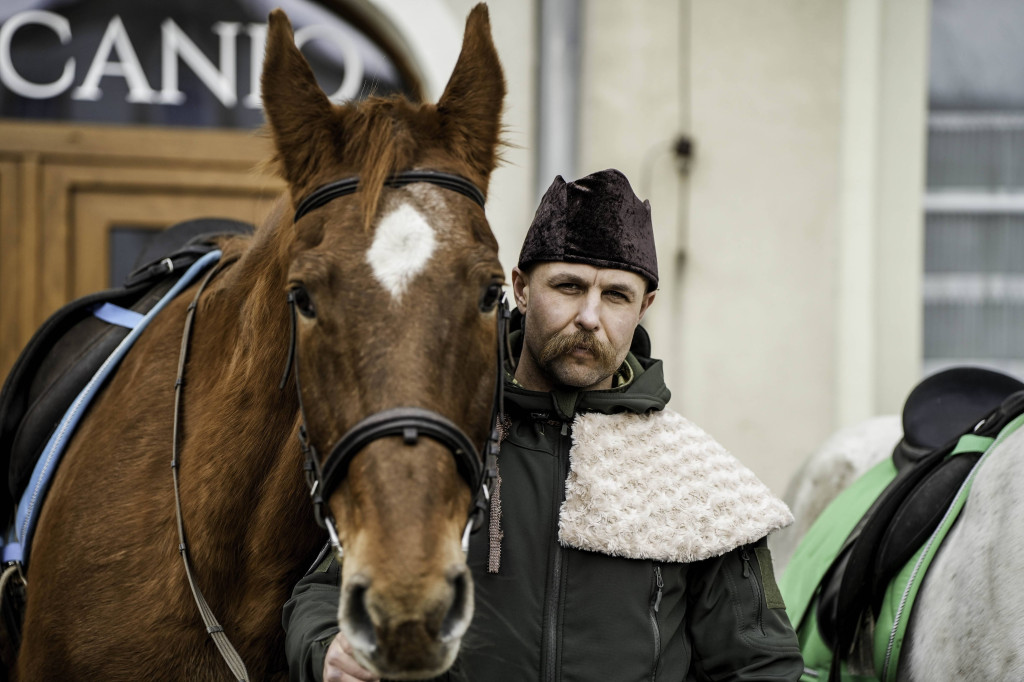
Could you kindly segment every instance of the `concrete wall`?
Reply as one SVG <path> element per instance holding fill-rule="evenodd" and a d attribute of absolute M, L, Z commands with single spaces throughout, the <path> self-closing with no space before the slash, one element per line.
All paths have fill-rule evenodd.
<path fill-rule="evenodd" d="M 688 128 L 688 50 L 687 3 L 670 0 L 638 0 L 628 3 L 592 0 L 583 4 L 583 50 L 581 69 L 580 144 L 579 175 L 583 175 L 614 166 L 628 176 L 637 195 L 651 201 L 659 262 L 659 293 L 644 323 L 651 335 L 654 354 L 664 360 L 670 388 L 676 393 L 675 407 L 680 410 L 679 393 L 684 384 L 680 379 L 681 269 L 686 239 L 688 188 L 687 177 L 679 170 L 672 146 Z"/>

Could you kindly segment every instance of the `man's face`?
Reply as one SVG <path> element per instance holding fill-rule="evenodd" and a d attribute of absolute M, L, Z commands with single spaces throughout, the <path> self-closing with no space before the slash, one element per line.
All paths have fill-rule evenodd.
<path fill-rule="evenodd" d="M 514 267 L 512 275 L 516 304 L 526 317 L 524 346 L 515 377 L 526 389 L 549 390 L 560 384 L 587 390 L 610 388 L 614 374 L 624 360 L 630 346 L 634 331 L 655 296 L 655 292 L 645 293 L 646 281 L 639 275 L 623 270 L 600 268 L 584 264 L 550 262 L 536 264 L 528 274 Z"/>

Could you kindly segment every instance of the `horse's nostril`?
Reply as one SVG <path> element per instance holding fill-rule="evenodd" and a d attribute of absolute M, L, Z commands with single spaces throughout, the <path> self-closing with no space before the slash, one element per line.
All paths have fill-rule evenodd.
<path fill-rule="evenodd" d="M 369 582 L 353 577 L 347 588 L 341 616 L 343 629 L 350 644 L 354 647 L 368 652 L 376 649 L 377 641 L 374 624 L 367 603 Z"/>
<path fill-rule="evenodd" d="M 440 633 L 442 641 L 448 641 L 461 637 L 468 628 L 472 609 L 472 585 L 467 566 L 461 566 L 447 578 L 452 590 L 452 600 L 450 608 L 443 621 Z"/>

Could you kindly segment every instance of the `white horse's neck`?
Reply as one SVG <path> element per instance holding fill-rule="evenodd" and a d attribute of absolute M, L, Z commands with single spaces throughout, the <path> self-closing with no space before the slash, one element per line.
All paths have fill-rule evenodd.
<path fill-rule="evenodd" d="M 906 679 L 919 681 L 948 680 L 1024 680 L 1024 592 L 1021 588 L 1021 572 L 1024 567 L 1024 525 L 1020 513 L 1020 504 L 1024 497 L 1024 429 L 1020 429 L 994 448 L 979 468 L 968 499 L 959 519 L 934 559 L 911 616 L 909 650 L 904 652 L 904 662 L 908 662 Z"/>
<path fill-rule="evenodd" d="M 816 452 L 807 460 L 791 480 L 784 498 L 796 518 L 794 524 L 772 535 L 770 539 L 776 570 L 784 569 L 800 541 L 823 510 L 836 496 L 867 470 L 890 455 L 902 435 L 902 427 L 898 416 L 888 415 L 867 420 L 838 431 Z"/>

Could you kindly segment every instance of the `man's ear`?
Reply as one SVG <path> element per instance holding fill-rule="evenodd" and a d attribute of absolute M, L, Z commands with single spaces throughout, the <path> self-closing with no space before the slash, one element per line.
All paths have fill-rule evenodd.
<path fill-rule="evenodd" d="M 645 294 L 642 299 L 641 306 L 639 314 L 639 320 L 642 320 L 647 310 L 653 302 L 657 291 L 652 291 Z"/>
<path fill-rule="evenodd" d="M 529 295 L 529 284 L 528 275 L 521 270 L 518 266 L 512 268 L 512 285 L 516 306 L 520 311 L 525 314 L 527 308 Z"/>

